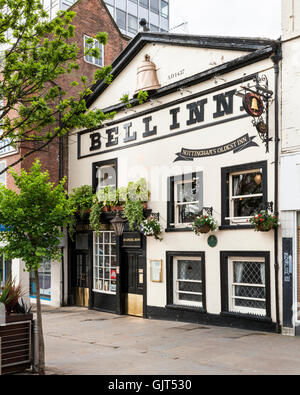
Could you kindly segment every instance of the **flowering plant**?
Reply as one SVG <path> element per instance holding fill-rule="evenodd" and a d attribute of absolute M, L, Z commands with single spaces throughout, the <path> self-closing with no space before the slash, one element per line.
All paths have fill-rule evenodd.
<path fill-rule="evenodd" d="M 200 233 L 208 233 L 209 231 L 213 231 L 217 229 L 217 223 L 215 219 L 210 215 L 201 215 L 195 219 L 192 226 L 193 231 L 198 235 Z"/>
<path fill-rule="evenodd" d="M 154 236 L 156 240 L 161 240 L 163 239 L 158 236 L 162 233 L 162 229 L 160 224 L 158 220 L 152 216 L 149 216 L 148 218 L 141 223 L 141 227 L 140 228 L 142 233 L 146 236 Z"/>
<path fill-rule="evenodd" d="M 274 215 L 268 214 L 267 212 L 262 210 L 258 213 L 255 213 L 253 217 L 250 218 L 249 222 L 255 226 L 255 231 L 268 231 L 273 228 L 277 228 L 279 224 L 278 219 L 279 218 Z"/>

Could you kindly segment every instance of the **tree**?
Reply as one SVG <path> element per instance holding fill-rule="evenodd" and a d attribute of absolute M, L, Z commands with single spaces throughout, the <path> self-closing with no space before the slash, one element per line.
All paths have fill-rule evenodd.
<path fill-rule="evenodd" d="M 44 346 L 42 323 L 39 280 L 39 274 L 38 270 L 41 264 L 44 259 L 51 260 L 60 258 L 60 251 L 59 247 L 60 241 L 63 236 L 62 228 L 69 223 L 72 212 L 64 188 L 65 178 L 56 186 L 49 182 L 49 175 L 47 171 L 41 173 L 41 164 L 37 159 L 29 171 L 22 170 L 20 176 L 13 170 L 11 171 L 16 185 L 19 189 L 18 193 L 7 188 L 0 184 L 0 223 L 4 225 L 6 231 L 0 232 L 0 241 L 4 242 L 4 247 L 0 248 L 0 253 L 4 253 L 9 259 L 18 258 L 22 259 L 28 272 L 34 271 L 37 294 L 37 318 L 39 349 L 39 357 L 38 370 L 40 374 L 44 374 L 45 367 Z"/>
<path fill-rule="evenodd" d="M 92 111 L 87 111 L 85 99 L 91 92 L 87 76 L 82 76 L 79 82 L 73 80 L 71 87 L 78 85 L 79 92 L 74 96 L 69 96 L 54 82 L 57 78 L 78 68 L 77 60 L 79 49 L 72 40 L 74 36 L 74 27 L 71 23 L 76 14 L 72 11 L 60 11 L 55 19 L 50 21 L 39 0 L 0 0 L 0 48 L 2 55 L 0 61 L 0 122 L 1 126 L 0 143 L 2 148 L 9 146 L 17 147 L 25 143 L 31 148 L 11 166 L 19 162 L 39 149 L 42 149 L 57 137 L 65 135 L 74 127 L 83 127 L 90 128 L 98 126 L 106 119 L 111 119 L 115 113 L 105 114 L 99 109 Z M 110 65 L 96 70 L 91 85 L 100 80 L 110 83 L 112 78 Z M 96 37 L 104 46 L 107 42 L 107 33 L 98 33 Z M 91 47 L 84 52 L 96 57 L 100 56 L 99 49 Z M 45 126 L 54 126 L 49 130 L 45 131 Z M 38 149 L 31 143 L 38 142 Z M 0 174 L 8 169 L 4 168 Z"/>

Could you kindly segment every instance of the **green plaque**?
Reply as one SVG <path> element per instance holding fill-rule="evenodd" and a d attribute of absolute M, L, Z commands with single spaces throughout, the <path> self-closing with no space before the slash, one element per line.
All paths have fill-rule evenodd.
<path fill-rule="evenodd" d="M 213 235 L 210 235 L 207 240 L 208 241 L 208 245 L 211 247 L 215 247 L 216 246 L 218 241 L 217 242 L 217 237 Z"/>

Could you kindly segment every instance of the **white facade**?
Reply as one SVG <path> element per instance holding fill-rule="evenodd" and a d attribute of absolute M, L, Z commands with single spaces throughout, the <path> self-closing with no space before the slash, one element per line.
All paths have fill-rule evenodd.
<path fill-rule="evenodd" d="M 274 268 L 274 232 L 254 232 L 245 218 L 236 218 L 230 207 L 235 198 L 230 196 L 225 201 L 227 176 L 230 184 L 235 174 L 263 173 L 265 191 L 261 193 L 268 202 L 274 202 L 274 144 L 270 144 L 268 154 L 251 122 L 251 118 L 243 111 L 241 98 L 233 94 L 246 84 L 251 83 L 254 75 L 265 75 L 269 82 L 269 89 L 274 92 L 274 65 L 270 57 L 238 68 L 230 69 L 231 60 L 244 58 L 247 52 L 241 51 L 184 47 L 147 43 L 117 76 L 109 87 L 93 102 L 92 107 L 101 108 L 111 108 L 120 102 L 120 97 L 127 92 L 131 98 L 136 87 L 136 74 L 137 68 L 147 53 L 156 66 L 158 78 L 162 89 L 174 82 L 179 88 L 130 109 L 119 109 L 113 121 L 96 131 L 76 131 L 70 137 L 69 164 L 69 189 L 86 184 L 93 185 L 92 169 L 96 162 L 117 160 L 117 175 L 119 188 L 141 177 L 146 178 L 151 195 L 148 207 L 155 213 L 159 213 L 161 225 L 165 231 L 161 242 L 148 236 L 146 250 L 146 294 L 144 298 L 148 317 L 164 316 L 188 313 L 187 304 L 197 315 L 201 303 L 205 314 L 212 319 L 220 320 L 224 316 L 236 319 L 257 315 L 253 322 L 264 322 L 276 326 L 276 282 Z M 170 205 L 170 185 L 176 189 L 176 177 L 191 174 L 201 175 L 201 203 L 203 207 L 213 207 L 213 215 L 220 226 L 214 234 L 217 238 L 217 244 L 214 248 L 208 245 L 208 235 L 195 236 L 189 225 L 179 223 Z M 232 265 L 240 264 L 245 268 L 261 267 L 261 283 L 247 286 L 262 290 L 261 303 L 254 308 L 231 306 L 235 284 L 231 274 L 236 272 Z M 184 260 L 193 266 L 192 261 L 202 262 L 203 273 L 202 284 L 202 302 L 189 302 L 189 296 L 185 295 L 187 300 L 178 302 L 175 289 L 177 285 L 176 272 Z M 211 77 L 183 88 L 182 81 L 213 68 L 214 64 L 229 70 Z M 150 276 L 152 260 L 162 261 L 162 282 L 153 282 Z M 269 123 L 270 137 L 274 139 L 274 101 L 269 106 Z M 192 160 L 181 160 L 187 149 Z M 121 252 L 120 271 L 125 266 Z M 198 113 L 192 112 L 196 102 Z"/>

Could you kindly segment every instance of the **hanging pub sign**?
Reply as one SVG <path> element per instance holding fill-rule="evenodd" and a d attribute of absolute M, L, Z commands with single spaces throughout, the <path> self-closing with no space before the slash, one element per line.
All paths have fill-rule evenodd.
<path fill-rule="evenodd" d="M 186 160 L 191 161 L 197 158 L 208 157 L 223 154 L 228 152 L 233 151 L 233 153 L 237 153 L 249 147 L 258 146 L 256 142 L 252 141 L 256 136 L 251 137 L 247 134 L 246 134 L 235 140 L 225 144 L 217 147 L 198 149 L 190 149 L 182 148 L 180 153 L 176 153 L 177 157 L 174 162 L 182 160 Z"/>
<path fill-rule="evenodd" d="M 141 233 L 139 232 L 123 232 L 123 234 L 122 247 L 127 248 L 141 248 Z"/>
<path fill-rule="evenodd" d="M 250 115 L 254 117 L 258 117 L 262 115 L 264 108 L 263 102 L 260 96 L 257 94 L 253 92 L 249 92 L 244 95 L 243 100 L 243 106 L 246 112 Z"/>

